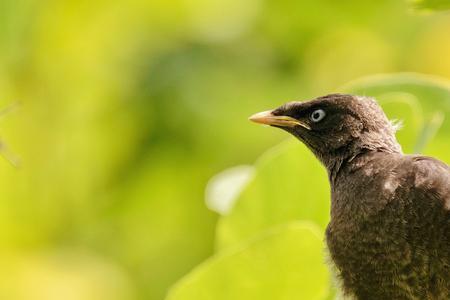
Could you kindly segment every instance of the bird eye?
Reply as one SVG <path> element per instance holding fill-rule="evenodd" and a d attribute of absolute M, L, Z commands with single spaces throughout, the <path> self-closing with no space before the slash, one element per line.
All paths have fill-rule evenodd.
<path fill-rule="evenodd" d="M 318 109 L 313 112 L 310 117 L 311 120 L 316 123 L 322 120 L 326 115 L 325 111 L 321 109 Z"/>

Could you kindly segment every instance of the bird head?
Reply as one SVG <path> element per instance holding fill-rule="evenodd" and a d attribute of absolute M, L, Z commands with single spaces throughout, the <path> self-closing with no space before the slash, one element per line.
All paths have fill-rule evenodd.
<path fill-rule="evenodd" d="M 395 128 L 386 116 L 381 108 L 373 98 L 341 94 L 331 94 L 308 101 L 301 102 L 296 101 L 287 103 L 273 110 L 261 112 L 253 115 L 249 119 L 254 122 L 269 125 L 280 128 L 290 133 L 302 141 L 326 166 L 333 164 L 334 159 L 344 160 L 355 156 L 360 153 L 368 150 L 401 153 L 401 148 L 395 137 Z"/>

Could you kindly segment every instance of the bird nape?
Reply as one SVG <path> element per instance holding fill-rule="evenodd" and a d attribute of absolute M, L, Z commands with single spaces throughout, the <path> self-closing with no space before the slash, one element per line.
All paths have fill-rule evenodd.
<path fill-rule="evenodd" d="M 290 102 L 278 108 L 253 115 L 249 120 L 280 128 L 292 134 L 305 144 L 327 169 L 331 188 L 331 218 L 326 231 L 327 245 L 345 295 L 358 299 L 450 299 L 450 168 L 444 163 L 433 158 L 417 155 L 404 155 L 395 137 L 395 129 L 375 100 L 367 97 L 339 94 L 332 94 L 304 102 Z"/>

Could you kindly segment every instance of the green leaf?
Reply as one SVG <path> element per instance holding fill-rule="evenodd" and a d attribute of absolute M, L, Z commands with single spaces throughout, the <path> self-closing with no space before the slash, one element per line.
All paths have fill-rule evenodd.
<path fill-rule="evenodd" d="M 216 245 L 219 249 L 241 242 L 270 227 L 293 220 L 310 220 L 324 229 L 329 219 L 329 189 L 326 171 L 303 144 L 296 140 L 290 139 L 268 151 L 256 162 L 255 176 L 239 197 L 232 212 L 228 215 L 220 218 L 217 228 Z"/>
<path fill-rule="evenodd" d="M 417 0 L 419 1 L 414 1 L 414 4 L 416 8 L 423 10 L 449 10 L 450 8 L 450 1 L 448 0 Z"/>
<path fill-rule="evenodd" d="M 430 120 L 424 127 L 422 130 L 420 135 L 416 143 L 415 152 L 416 153 L 422 153 L 428 143 L 432 141 L 441 127 L 445 117 L 442 111 L 437 111 Z"/>
<path fill-rule="evenodd" d="M 247 242 L 221 252 L 199 266 L 172 288 L 166 300 L 216 300 L 227 299 L 240 300 L 257 299 L 261 300 L 284 299 L 305 299 L 312 300 L 327 299 L 329 291 L 329 274 L 322 255 L 324 247 L 320 232 L 313 224 L 305 222 L 293 222 L 267 231 Z"/>

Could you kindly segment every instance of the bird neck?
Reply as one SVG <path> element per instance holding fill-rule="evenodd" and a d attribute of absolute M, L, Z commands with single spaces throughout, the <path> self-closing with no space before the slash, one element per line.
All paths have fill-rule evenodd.
<path fill-rule="evenodd" d="M 361 135 L 354 145 L 356 152 L 360 149 L 379 152 L 396 153 L 403 154 L 402 149 L 395 136 L 395 133 L 392 132 L 390 128 L 386 128 L 376 132 L 367 132 Z"/>
<path fill-rule="evenodd" d="M 331 184 L 334 184 L 343 168 L 351 168 L 360 164 L 365 157 L 368 157 L 376 153 L 380 153 L 393 154 L 391 153 L 403 154 L 401 147 L 394 137 L 390 137 L 388 136 L 383 139 L 377 138 L 373 139 L 377 142 L 372 142 L 371 139 L 361 139 L 334 151 L 329 155 L 321 159 L 328 172 L 329 180 Z"/>

